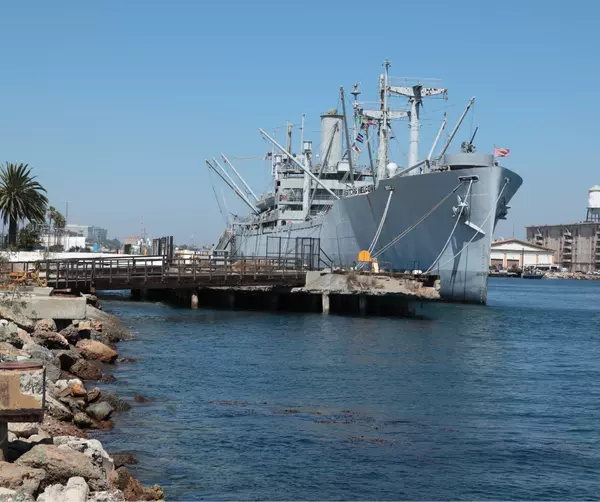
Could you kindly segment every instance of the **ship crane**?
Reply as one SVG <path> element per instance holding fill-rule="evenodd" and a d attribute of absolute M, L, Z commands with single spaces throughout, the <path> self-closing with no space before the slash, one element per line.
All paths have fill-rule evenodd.
<path fill-rule="evenodd" d="M 424 87 L 420 84 L 412 86 L 394 86 L 388 85 L 386 90 L 391 94 L 407 97 L 410 107 L 409 115 L 410 123 L 410 147 L 409 151 L 408 168 L 418 163 L 418 154 L 419 132 L 420 127 L 419 116 L 423 98 L 436 95 L 443 95 L 446 100 L 448 93 L 446 88 L 440 88 Z"/>

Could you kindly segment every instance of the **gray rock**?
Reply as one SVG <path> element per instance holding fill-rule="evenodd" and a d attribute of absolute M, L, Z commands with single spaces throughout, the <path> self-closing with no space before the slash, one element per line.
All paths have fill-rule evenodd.
<path fill-rule="evenodd" d="M 52 319 L 41 319 L 36 322 L 34 328 L 34 332 L 57 332 L 57 327 L 55 321 Z"/>
<path fill-rule="evenodd" d="M 75 414 L 84 410 L 86 406 L 86 400 L 73 397 L 69 395 L 70 396 L 62 396 L 57 398 L 59 402 L 60 402 L 70 409 L 73 414 Z"/>
<path fill-rule="evenodd" d="M 105 420 L 109 418 L 114 409 L 108 402 L 104 401 L 98 403 L 90 405 L 86 411 L 89 416 L 95 420 L 100 421 Z"/>
<path fill-rule="evenodd" d="M 125 501 L 123 492 L 117 489 L 108 491 L 96 492 L 91 494 L 87 502 L 121 502 Z"/>
<path fill-rule="evenodd" d="M 88 428 L 92 427 L 93 423 L 93 421 L 86 413 L 82 412 L 77 412 L 74 416 L 73 420 L 75 424 L 76 425 L 80 428 Z"/>
<path fill-rule="evenodd" d="M 7 362 L 21 361 L 25 361 L 31 358 L 30 354 L 24 351 L 17 348 L 12 344 L 7 342 L 0 341 L 0 361 Z"/>
<path fill-rule="evenodd" d="M 64 421 L 68 421 L 73 418 L 73 414 L 67 407 L 51 396 L 47 395 L 46 398 L 46 405 L 48 413 L 52 416 L 59 420 Z"/>
<path fill-rule="evenodd" d="M 94 387 L 93 389 L 88 392 L 87 397 L 89 403 L 92 403 L 98 400 L 101 396 L 102 395 L 100 390 L 98 387 Z"/>
<path fill-rule="evenodd" d="M 32 359 L 44 363 L 46 370 L 47 379 L 54 382 L 60 378 L 60 369 L 54 365 L 54 354 L 48 349 L 36 343 L 28 343 L 23 346 L 23 350 L 31 355 Z"/>
<path fill-rule="evenodd" d="M 66 487 L 60 484 L 56 484 L 48 486 L 43 493 L 38 496 L 37 502 L 86 502 L 89 492 L 89 488 L 84 478 L 80 477 L 73 477 L 68 480 Z"/>
<path fill-rule="evenodd" d="M 52 484 L 67 484 L 70 477 L 84 477 L 91 489 L 100 491 L 108 489 L 108 482 L 105 474 L 101 469 L 94 465 L 89 457 L 82 453 L 73 450 L 68 447 L 61 447 L 54 445 L 36 445 L 28 452 L 18 459 L 14 465 L 22 467 L 42 469 L 46 472 L 46 476 L 40 484 L 41 489 Z"/>
<path fill-rule="evenodd" d="M 107 402 L 113 407 L 115 411 L 119 412 L 128 410 L 132 407 L 128 402 L 120 398 L 113 392 L 104 392 L 101 397 L 101 401 Z"/>
<path fill-rule="evenodd" d="M 22 348 L 23 342 L 19 336 L 19 332 L 20 328 L 15 324 L 5 319 L 0 319 L 0 342 L 4 342 L 9 343 L 14 346 L 18 348 Z"/>
<path fill-rule="evenodd" d="M 0 487 L 0 502 L 35 502 L 33 496 L 25 492 L 20 492 Z"/>
<path fill-rule="evenodd" d="M 100 468 L 108 478 L 108 474 L 114 470 L 114 463 L 112 459 L 104 449 L 102 445 L 98 440 L 92 439 L 85 439 L 68 436 L 59 436 L 54 438 L 54 444 L 59 446 L 61 448 L 68 448 L 77 452 L 82 453 L 88 457 L 96 467 Z"/>
<path fill-rule="evenodd" d="M 17 422 L 12 422 L 8 424 L 8 430 L 13 433 L 18 437 L 23 438 L 27 438 L 33 435 L 38 433 L 39 429 L 39 423 Z"/>
<path fill-rule="evenodd" d="M 82 356 L 76 351 L 72 349 L 67 350 L 60 350 L 55 352 L 55 362 L 56 366 L 60 367 L 64 371 L 69 371 L 75 362 L 82 359 Z"/>
<path fill-rule="evenodd" d="M 23 312 L 23 305 L 17 300 L 12 302 L 8 305 L 4 302 L 0 304 L 0 317 L 9 321 L 11 321 L 19 327 L 26 330 L 31 330 L 34 326 L 34 322 L 26 316 Z"/>

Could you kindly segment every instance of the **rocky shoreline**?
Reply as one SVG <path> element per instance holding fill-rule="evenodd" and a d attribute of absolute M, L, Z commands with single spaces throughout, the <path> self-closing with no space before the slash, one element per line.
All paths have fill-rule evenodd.
<path fill-rule="evenodd" d="M 97 297 L 87 296 L 86 318 L 69 322 L 47 319 L 34 322 L 7 306 L 2 306 L 0 324 L 0 362 L 38 361 L 43 363 L 46 371 L 46 410 L 42 423 L 8 423 L 8 445 L 4 461 L 0 461 L 0 501 L 5 502 L 103 502 L 165 500 L 164 492 L 159 486 L 145 487 L 130 473 L 126 466 L 137 463 L 133 454 L 107 453 L 99 441 L 88 437 L 88 432 L 97 429 L 111 429 L 113 425 L 112 414 L 131 408 L 130 404 L 112 392 L 101 392 L 94 382 L 111 381 L 114 377 L 104 371 L 107 366 L 120 362 L 115 343 L 131 337 L 115 317 L 100 310 Z"/>

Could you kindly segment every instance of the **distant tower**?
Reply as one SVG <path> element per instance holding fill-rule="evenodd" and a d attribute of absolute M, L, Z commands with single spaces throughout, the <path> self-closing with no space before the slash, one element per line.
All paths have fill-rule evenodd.
<path fill-rule="evenodd" d="M 587 215 L 586 222 L 600 222 L 600 185 L 596 185 L 589 189 L 588 194 L 588 204 Z"/>

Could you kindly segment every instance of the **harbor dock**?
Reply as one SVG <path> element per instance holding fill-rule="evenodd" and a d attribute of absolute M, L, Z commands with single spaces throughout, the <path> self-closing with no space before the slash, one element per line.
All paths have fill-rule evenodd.
<path fill-rule="evenodd" d="M 168 301 L 194 308 L 199 306 L 264 310 L 302 311 L 345 314 L 410 316 L 416 312 L 415 306 L 423 302 L 440 300 L 439 278 L 435 275 L 399 273 L 389 271 L 376 273 L 366 270 L 316 270 L 314 262 L 293 258 L 269 258 L 233 259 L 225 257 L 217 259 L 184 259 L 161 256 L 144 256 L 140 257 L 53 259 L 30 262 L 10 262 L 5 272 L 16 281 L 36 280 L 39 286 L 50 286 L 60 293 L 81 294 L 112 290 L 130 290 L 134 298 Z"/>

